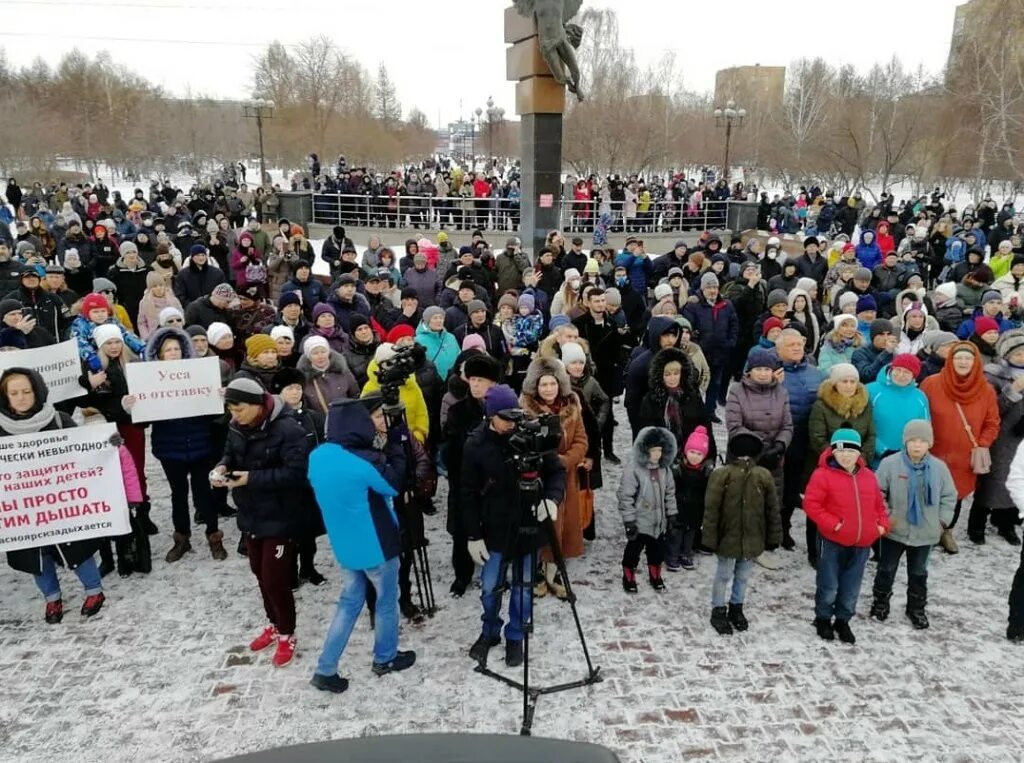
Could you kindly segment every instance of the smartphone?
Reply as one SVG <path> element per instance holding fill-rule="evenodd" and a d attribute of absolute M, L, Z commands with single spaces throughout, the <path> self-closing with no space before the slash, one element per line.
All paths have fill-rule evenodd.
<path fill-rule="evenodd" d="M 27 307 L 22 307 L 21 313 L 23 317 L 29 319 L 34 318 L 34 309 Z"/>

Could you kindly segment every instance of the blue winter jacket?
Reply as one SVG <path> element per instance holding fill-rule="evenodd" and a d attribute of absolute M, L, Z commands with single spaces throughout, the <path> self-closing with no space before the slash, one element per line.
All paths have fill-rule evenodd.
<path fill-rule="evenodd" d="M 890 366 L 886 366 L 878 375 L 878 379 L 866 386 L 876 430 L 875 456 L 871 468 L 875 469 L 885 453 L 899 451 L 903 448 L 903 429 L 908 421 L 916 419 L 930 420 L 930 407 L 928 399 L 915 382 L 902 388 L 893 384 L 889 376 Z"/>
<path fill-rule="evenodd" d="M 400 439 L 391 433 L 384 451 L 373 448 L 375 429 L 365 405 L 359 399 L 332 404 L 328 415 L 327 442 L 316 448 L 309 457 L 308 475 L 324 520 L 325 527 L 337 560 L 342 567 L 352 570 L 372 569 L 398 556 L 401 550 L 398 522 L 392 500 L 401 488 L 405 472 L 405 450 Z"/>
<path fill-rule="evenodd" d="M 966 340 L 975 332 L 975 322 L 977 318 L 982 317 L 983 313 L 983 309 L 979 307 L 975 309 L 972 317 L 963 321 L 960 325 L 956 332 L 958 338 Z M 993 319 L 999 324 L 999 333 L 1001 334 L 1011 329 L 1016 328 L 1014 324 L 1001 315 Z"/>
<path fill-rule="evenodd" d="M 739 331 L 738 320 L 734 306 L 730 301 L 720 297 L 714 305 L 709 304 L 702 294 L 695 303 L 688 303 L 683 310 L 683 316 L 690 322 L 695 334 L 695 340 L 702 350 L 710 366 L 720 367 L 726 364 L 737 343 Z"/>
<path fill-rule="evenodd" d="M 85 316 L 79 315 L 72 323 L 70 329 L 70 336 L 75 339 L 80 358 L 88 363 L 91 359 L 97 357 L 97 348 L 92 338 L 95 325 Z M 115 319 L 111 317 L 104 323 L 116 325 L 120 330 L 122 339 L 132 352 L 140 357 L 144 356 L 146 343 L 133 333 L 129 331 Z"/>
<path fill-rule="evenodd" d="M 783 383 L 789 394 L 790 411 L 794 427 L 799 427 L 807 424 L 812 406 L 817 399 L 818 389 L 824 379 L 822 372 L 815 366 L 811 364 L 805 356 L 798 364 L 794 363 L 783 362 L 782 366 L 784 373 Z"/>
<path fill-rule="evenodd" d="M 630 282 L 636 290 L 642 294 L 646 293 L 648 278 L 652 276 L 653 270 L 653 265 L 650 257 L 637 257 L 625 249 L 616 256 L 614 261 L 615 267 L 625 267 Z"/>
<path fill-rule="evenodd" d="M 876 240 L 874 231 L 868 229 L 861 232 L 859 241 L 855 248 L 856 257 L 862 267 L 866 268 L 873 271 L 875 267 L 882 263 L 883 259 L 883 254 Z M 867 233 L 872 233 L 872 241 L 868 244 L 864 242 L 864 238 Z"/>
<path fill-rule="evenodd" d="M 432 331 L 425 323 L 421 322 L 416 331 L 415 342 L 426 349 L 427 359 L 433 362 L 441 379 L 446 379 L 461 350 L 457 341 L 453 335 L 444 328 L 439 332 Z"/>

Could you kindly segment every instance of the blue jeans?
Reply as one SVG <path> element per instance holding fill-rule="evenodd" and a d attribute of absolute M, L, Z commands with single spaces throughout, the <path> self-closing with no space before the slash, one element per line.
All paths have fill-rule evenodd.
<path fill-rule="evenodd" d="M 395 658 L 398 649 L 399 631 L 398 604 L 398 575 L 400 560 L 396 557 L 376 567 L 365 570 L 352 570 L 342 567 L 342 590 L 335 615 L 327 633 L 316 670 L 319 675 L 329 676 L 337 674 L 338 665 L 359 615 L 366 601 L 367 584 L 371 584 L 377 593 L 374 633 L 374 650 L 373 659 L 375 663 L 386 663 Z"/>
<path fill-rule="evenodd" d="M 902 555 L 906 552 L 908 579 L 908 587 L 926 593 L 928 573 L 927 566 L 932 547 L 931 545 L 919 546 L 907 546 L 899 542 L 883 537 L 880 542 L 879 556 L 874 584 L 874 591 L 881 594 L 891 593 Z"/>
<path fill-rule="evenodd" d="M 717 556 L 717 566 L 714 578 L 712 592 L 712 607 L 721 607 L 726 605 L 726 597 L 731 585 L 731 595 L 727 603 L 734 604 L 743 604 L 745 593 L 754 569 L 755 563 L 753 559 L 738 559 L 721 556 Z"/>
<path fill-rule="evenodd" d="M 48 553 L 43 553 L 41 558 L 42 566 L 41 574 L 34 576 L 36 585 L 43 594 L 47 602 L 56 601 L 62 598 L 60 583 L 56 570 L 56 563 L 53 557 Z M 74 572 L 82 583 L 86 597 L 102 593 L 102 586 L 101 579 L 94 556 L 91 556 L 75 568 Z"/>
<path fill-rule="evenodd" d="M 483 635 L 492 638 L 500 636 L 503 622 L 500 617 L 502 593 L 495 590 L 505 583 L 502 573 L 502 556 L 500 552 L 490 551 L 490 556 L 481 571 L 482 631 Z M 533 570 L 530 562 L 531 558 L 527 553 L 514 562 L 521 565 L 523 586 L 513 586 L 510 592 L 509 620 L 504 633 L 506 641 L 521 641 L 524 637 L 525 629 L 532 617 L 532 590 Z"/>
<path fill-rule="evenodd" d="M 834 616 L 836 619 L 848 621 L 854 616 L 865 568 L 870 552 L 870 547 L 848 547 L 840 545 L 822 537 L 820 541 L 816 581 L 815 612 L 817 618 L 830 619 Z"/>

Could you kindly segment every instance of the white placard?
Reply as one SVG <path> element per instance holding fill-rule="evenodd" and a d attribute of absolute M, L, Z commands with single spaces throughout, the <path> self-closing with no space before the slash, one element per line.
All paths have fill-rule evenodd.
<path fill-rule="evenodd" d="M 0 438 L 0 552 L 66 543 L 92 538 L 124 535 L 131 531 L 118 449 L 108 441 L 116 431 L 115 424 L 101 424 Z"/>
<path fill-rule="evenodd" d="M 224 413 L 224 403 L 220 393 L 221 382 L 219 360 L 215 356 L 195 359 L 130 363 L 126 366 L 126 377 L 130 394 L 136 397 L 136 402 L 132 410 L 132 422 L 138 423 Z"/>
<path fill-rule="evenodd" d="M 33 369 L 40 373 L 49 392 L 48 402 L 53 403 L 78 397 L 87 393 L 79 383 L 82 369 L 76 341 L 72 339 L 58 344 L 37 348 L 4 352 L 0 352 L 0 372 L 12 367 L 23 367 Z"/>

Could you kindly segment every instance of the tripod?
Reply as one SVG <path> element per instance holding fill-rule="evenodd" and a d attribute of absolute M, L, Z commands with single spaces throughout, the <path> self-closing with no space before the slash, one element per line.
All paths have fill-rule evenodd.
<path fill-rule="evenodd" d="M 529 570 L 535 571 L 537 567 L 537 540 L 542 526 L 564 585 L 587 668 L 587 675 L 580 680 L 549 686 L 530 686 L 530 638 L 533 628 L 533 609 L 531 605 L 528 622 L 523 624 L 523 678 L 521 682 L 497 673 L 487 668 L 485 659 L 475 668 L 477 672 L 522 691 L 523 717 L 520 732 L 522 736 L 530 736 L 537 702 L 541 696 L 587 686 L 603 681 L 599 668 L 593 665 L 576 605 L 576 599 L 559 545 L 554 524 L 549 516 L 540 524 L 536 517 L 536 510 L 542 498 L 542 482 L 538 471 L 539 460 L 522 459 L 518 485 L 519 525 L 514 534 L 510 533 L 510 552 L 502 558 L 498 587 L 495 592 L 511 588 L 510 596 L 520 596 L 519 608 L 522 613 L 525 585 L 533 583 L 524 582 L 522 556 L 517 551 L 524 543 L 528 549 Z M 509 564 L 513 567 L 511 587 L 506 582 Z"/>
<path fill-rule="evenodd" d="M 403 491 L 404 516 L 400 516 L 399 521 L 407 535 L 410 549 L 402 552 L 411 554 L 411 566 L 416 586 L 420 611 L 431 619 L 437 611 L 427 550 L 428 541 L 423 530 L 422 516 L 416 521 L 413 517 L 413 512 L 419 510 L 412 505 L 411 497 L 407 491 Z M 408 430 L 404 405 L 398 400 L 396 391 L 393 396 L 384 395 L 386 402 L 382 407 L 389 430 L 399 422 Z M 404 443 L 406 459 L 405 485 L 415 484 L 415 456 L 411 432 Z"/>

